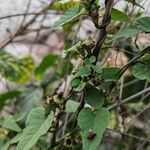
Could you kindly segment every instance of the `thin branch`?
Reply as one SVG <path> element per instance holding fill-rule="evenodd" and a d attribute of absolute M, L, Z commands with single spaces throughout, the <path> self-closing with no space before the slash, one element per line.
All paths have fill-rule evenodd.
<path fill-rule="evenodd" d="M 10 15 L 0 17 L 0 20 L 9 19 L 11 18 L 24 16 L 27 15 L 25 16 L 39 15 L 46 15 L 51 14 L 62 15 L 63 13 L 64 12 L 60 12 L 50 11 L 52 12 L 48 11 L 50 12 L 41 12 L 43 13 L 36 12 L 22 13 L 21 13 Z"/>
<path fill-rule="evenodd" d="M 150 108 L 150 104 L 149 104 L 146 106 L 137 114 L 136 115 L 134 118 L 133 117 L 131 121 L 130 121 L 126 130 L 126 133 L 130 128 L 130 127 L 134 122 L 136 119 L 137 118 L 148 109 Z"/>
<path fill-rule="evenodd" d="M 148 53 L 150 50 L 150 46 L 149 46 L 147 47 L 141 51 L 130 61 L 129 61 L 128 65 L 127 63 L 124 67 L 122 67 L 120 74 L 120 78 L 128 68 L 132 65 L 141 57 L 146 53 Z"/>
<path fill-rule="evenodd" d="M 111 110 L 121 106 L 121 105 L 125 104 L 129 102 L 135 98 L 139 97 L 140 96 L 145 93 L 149 92 L 150 91 L 150 87 L 148 88 L 147 88 L 129 97 L 125 99 L 118 103 L 118 102 L 113 104 L 113 105 L 108 108 L 108 110 Z"/>
<path fill-rule="evenodd" d="M 7 45 L 13 41 L 13 39 L 19 35 L 26 30 L 26 28 L 34 22 L 39 15 L 40 14 L 44 12 L 48 9 L 50 5 L 52 5 L 54 1 L 51 2 L 41 9 L 38 13 L 39 14 L 37 14 L 30 20 L 24 25 L 20 28 L 12 35 L 11 35 L 9 39 L 0 46 L 0 49 L 5 47 Z"/>
<path fill-rule="evenodd" d="M 116 132 L 124 136 L 130 137 L 140 141 L 145 141 L 150 143 L 150 139 L 147 139 L 143 138 L 130 134 L 118 131 L 119 130 L 115 130 L 113 129 L 107 128 L 107 130 L 114 132 Z"/>

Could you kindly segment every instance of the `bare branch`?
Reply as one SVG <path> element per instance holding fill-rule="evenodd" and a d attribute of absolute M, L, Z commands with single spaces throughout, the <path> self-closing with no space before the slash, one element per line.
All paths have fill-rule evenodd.
<path fill-rule="evenodd" d="M 149 92 L 150 91 L 150 87 L 148 88 L 147 88 L 129 97 L 125 99 L 120 102 L 115 103 L 107 109 L 110 110 L 120 107 L 120 106 L 129 102 L 135 98 L 136 98 L 140 96 L 145 93 Z"/>
<path fill-rule="evenodd" d="M 49 7 L 49 6 L 53 4 L 54 0 L 48 4 L 45 5 L 47 6 L 45 6 L 31 19 L 24 25 L 22 25 L 12 36 L 11 35 L 9 39 L 0 46 L 0 49 L 5 47 L 7 45 L 12 42 L 14 38 L 18 36 L 23 32 L 25 31 L 27 27 L 33 23 L 39 15 L 40 14 L 46 11 Z"/>

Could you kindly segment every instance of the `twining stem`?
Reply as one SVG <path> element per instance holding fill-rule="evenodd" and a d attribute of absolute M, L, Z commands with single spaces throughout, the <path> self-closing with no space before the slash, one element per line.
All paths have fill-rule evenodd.
<path fill-rule="evenodd" d="M 114 0 L 105 0 L 105 11 L 103 16 L 102 23 L 98 28 L 99 30 L 100 28 L 99 36 L 95 46 L 93 50 L 92 56 L 93 54 L 96 58 L 97 60 L 103 43 L 105 40 L 107 36 L 107 31 L 106 29 L 109 24 L 111 20 L 111 12 Z"/>

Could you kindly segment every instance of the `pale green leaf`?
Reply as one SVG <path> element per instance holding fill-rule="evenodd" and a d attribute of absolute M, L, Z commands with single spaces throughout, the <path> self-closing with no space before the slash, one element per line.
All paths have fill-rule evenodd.
<path fill-rule="evenodd" d="M 86 86 L 86 82 L 82 82 L 77 86 L 78 87 L 74 89 L 74 90 L 79 92 L 83 90 Z"/>
<path fill-rule="evenodd" d="M 140 17 L 142 18 L 137 18 L 133 23 L 126 28 L 116 34 L 114 39 L 118 38 L 129 37 L 133 36 L 140 33 L 146 32 L 150 32 L 150 17 Z"/>
<path fill-rule="evenodd" d="M 75 101 L 71 100 L 68 100 L 66 104 L 66 112 L 68 113 L 72 113 L 76 111 L 79 105 L 79 103 Z"/>
<path fill-rule="evenodd" d="M 102 72 L 102 68 L 100 66 L 96 65 L 95 65 L 90 66 L 94 69 L 93 70 L 99 74 L 103 73 Z"/>
<path fill-rule="evenodd" d="M 11 144 L 13 144 L 19 142 L 23 136 L 23 134 L 21 133 L 19 133 L 8 142 Z"/>
<path fill-rule="evenodd" d="M 53 28 L 58 28 L 62 26 L 66 23 L 69 22 L 75 18 L 79 15 L 81 11 L 79 6 L 75 6 L 73 7 L 72 7 L 66 11 L 64 15 L 57 21 L 53 24 Z"/>
<path fill-rule="evenodd" d="M 90 62 L 93 63 L 97 60 L 96 59 L 95 56 L 91 56 L 89 59 Z"/>
<path fill-rule="evenodd" d="M 139 63 L 135 65 L 132 69 L 132 74 L 137 78 L 141 80 L 148 80 L 150 83 L 150 63 L 142 64 L 143 63 Z"/>
<path fill-rule="evenodd" d="M 23 135 L 16 148 L 16 150 L 30 150 L 36 143 L 41 136 L 46 134 L 48 130 L 51 126 L 53 119 L 53 115 L 52 111 L 48 116 L 49 117 L 45 118 L 45 113 L 44 109 L 45 108 L 40 107 L 33 109 L 29 114 L 27 119 L 26 122 L 26 126 L 22 133 Z"/>
<path fill-rule="evenodd" d="M 21 98 L 20 104 L 22 108 L 21 111 L 24 112 L 28 113 L 29 112 L 34 108 L 41 105 L 41 101 L 43 96 L 43 89 L 40 87 L 32 87 L 30 88 L 29 88 L 25 91 L 23 96 Z"/>
<path fill-rule="evenodd" d="M 4 76 L 2 77 L 4 77 L 11 81 L 19 83 L 23 83 L 30 79 L 33 70 L 34 64 L 33 58 L 31 56 L 27 56 L 19 58 L 17 58 L 6 52 L 2 50 L 0 52 L 0 74 L 4 74 Z"/>
<path fill-rule="evenodd" d="M 8 150 L 9 146 L 10 146 L 9 143 L 4 144 L 1 148 L 1 150 Z"/>
<path fill-rule="evenodd" d="M 7 117 L 6 117 L 2 125 L 3 128 L 4 126 L 4 128 L 18 132 L 22 131 L 21 130 L 21 129 L 16 122 L 16 121 L 12 115 L 11 115 Z"/>
<path fill-rule="evenodd" d="M 85 66 L 80 68 L 79 68 L 75 75 L 74 74 L 75 79 L 77 77 L 85 77 L 90 75 L 91 73 L 91 68 L 89 66 Z"/>

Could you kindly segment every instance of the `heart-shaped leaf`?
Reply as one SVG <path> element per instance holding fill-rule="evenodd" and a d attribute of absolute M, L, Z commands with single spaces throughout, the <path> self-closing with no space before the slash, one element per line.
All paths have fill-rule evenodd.
<path fill-rule="evenodd" d="M 109 120 L 109 113 L 107 109 L 103 108 L 101 108 L 97 111 L 92 111 L 92 109 L 87 107 L 88 108 L 84 108 L 80 113 L 78 118 L 78 122 L 81 129 L 81 133 L 83 146 L 83 150 L 97 150 L 97 148 L 100 143 L 100 142 L 102 139 L 103 134 L 108 124 Z"/>

